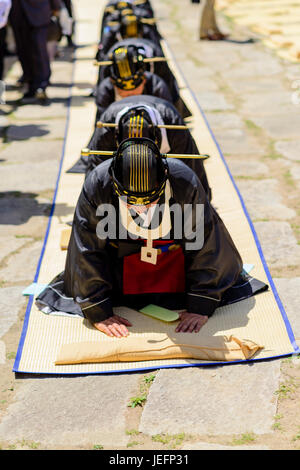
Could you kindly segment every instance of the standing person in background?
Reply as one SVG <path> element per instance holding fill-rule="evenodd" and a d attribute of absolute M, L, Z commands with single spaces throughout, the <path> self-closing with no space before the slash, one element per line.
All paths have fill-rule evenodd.
<path fill-rule="evenodd" d="M 5 41 L 6 35 L 6 26 L 10 9 L 11 7 L 11 0 L 0 0 L 0 80 L 4 79 L 3 78 L 4 66 L 4 59 L 6 47 Z"/>
<path fill-rule="evenodd" d="M 216 21 L 215 10 L 215 0 L 206 0 L 206 1 L 203 7 L 201 19 L 200 30 L 200 40 L 223 40 L 227 38 L 227 35 L 223 34 L 219 29 Z"/>
<path fill-rule="evenodd" d="M 47 39 L 51 16 L 58 16 L 61 5 L 61 0 L 12 0 L 12 8 L 10 14 L 10 20 L 14 33 L 17 50 L 17 54 L 23 70 L 23 80 L 28 86 L 28 90 L 24 95 L 22 99 L 23 104 L 35 102 L 44 102 L 47 100 L 46 89 L 49 83 L 51 72 L 49 58 L 47 50 Z"/>

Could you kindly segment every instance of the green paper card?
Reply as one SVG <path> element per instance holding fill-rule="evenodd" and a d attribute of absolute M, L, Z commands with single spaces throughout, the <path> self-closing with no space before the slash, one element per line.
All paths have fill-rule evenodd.
<path fill-rule="evenodd" d="M 170 310 L 151 304 L 147 306 L 140 310 L 140 312 L 146 315 L 153 317 L 153 318 L 167 322 L 171 322 L 175 321 L 179 319 L 179 315 L 177 312 Z"/>

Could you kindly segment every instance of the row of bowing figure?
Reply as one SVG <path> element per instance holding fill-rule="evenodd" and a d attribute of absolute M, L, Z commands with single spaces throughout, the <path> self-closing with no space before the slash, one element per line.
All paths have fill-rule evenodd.
<path fill-rule="evenodd" d="M 79 159 L 68 172 L 85 174 L 84 183 L 75 210 L 64 271 L 58 274 L 36 300 L 39 308 L 45 312 L 60 311 L 79 315 L 86 319 L 98 330 L 112 337 L 125 337 L 129 335 L 131 325 L 128 319 L 115 314 L 114 307 L 124 306 L 139 310 L 149 304 L 180 311 L 176 332 L 198 332 L 207 323 L 218 307 L 242 300 L 268 289 L 267 285 L 244 272 L 242 259 L 227 229 L 212 203 L 213 192 L 205 170 L 205 161 L 210 156 L 200 152 L 185 121 L 191 114 L 180 96 L 180 89 L 163 52 L 162 41 L 150 2 L 141 0 L 123 1 L 112 0 L 107 3 L 101 23 L 96 65 L 100 68 L 95 88 L 95 117 L 87 145 L 82 151 Z"/>

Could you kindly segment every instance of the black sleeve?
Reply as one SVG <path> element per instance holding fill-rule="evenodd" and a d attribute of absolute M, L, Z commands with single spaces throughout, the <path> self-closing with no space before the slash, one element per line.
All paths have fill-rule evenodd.
<path fill-rule="evenodd" d="M 115 133 L 113 129 L 107 128 L 96 128 L 91 139 L 89 143 L 88 148 L 92 150 L 103 150 L 112 151 L 116 150 L 116 144 Z M 86 179 L 91 171 L 95 168 L 106 159 L 104 157 L 97 155 L 90 155 L 87 168 L 86 175 Z"/>
<path fill-rule="evenodd" d="M 75 301 L 80 307 L 84 316 L 92 323 L 99 322 L 113 315 L 111 295 L 112 284 L 109 259 L 106 247 L 106 240 L 99 239 L 96 232 L 97 225 L 100 220 L 96 215 L 97 208 L 101 201 L 94 202 L 89 195 L 93 186 L 93 178 L 89 178 L 84 185 L 76 207 L 69 246 L 66 260 L 64 281 L 66 295 L 73 297 Z"/>
<path fill-rule="evenodd" d="M 144 23 L 143 28 L 143 38 L 147 39 L 151 41 L 160 45 L 160 40 L 162 39 L 161 34 L 160 34 L 156 25 L 145 25 Z"/>
<path fill-rule="evenodd" d="M 156 75 L 157 75 L 163 79 L 166 83 L 167 84 L 171 94 L 172 98 L 172 102 L 175 103 L 178 101 L 179 97 L 179 88 L 176 79 L 168 65 L 167 62 L 156 62 L 154 70 Z M 162 56 L 164 55 L 159 55 Z"/>
<path fill-rule="evenodd" d="M 116 28 L 110 28 L 107 26 L 105 26 L 104 30 L 101 37 L 101 40 L 98 46 L 98 52 L 97 56 L 98 60 L 104 60 L 105 57 L 110 48 L 112 47 L 117 40 L 116 38 L 117 34 Z"/>
<path fill-rule="evenodd" d="M 242 260 L 223 222 L 206 197 L 203 187 L 197 178 L 191 176 L 191 180 L 197 181 L 192 191 L 189 184 L 185 184 L 191 197 L 186 198 L 187 203 L 191 205 L 193 218 L 192 222 L 185 227 L 183 245 L 185 255 L 186 275 L 186 299 L 187 311 L 204 315 L 211 316 L 220 304 L 224 292 L 234 285 L 242 270 Z M 198 220 L 196 218 L 196 206 L 200 204 Z M 192 237 L 192 233 L 197 233 L 199 242 L 195 244 L 196 236 Z M 201 214 L 201 206 L 203 210 Z M 191 233 L 191 237 L 187 234 Z"/>
<path fill-rule="evenodd" d="M 109 77 L 108 77 L 101 81 L 100 83 L 97 87 L 96 96 L 96 103 L 97 107 L 96 122 L 100 117 L 112 102 L 114 102 L 115 98 L 114 93 L 114 87 Z"/>
<path fill-rule="evenodd" d="M 196 144 L 189 130 L 190 129 L 182 130 L 169 129 L 167 132 L 169 142 L 171 149 L 170 153 L 187 154 L 199 154 L 198 149 Z M 166 109 L 164 118 L 165 124 L 181 125 L 185 125 L 185 124 L 179 113 L 170 106 Z M 185 163 L 189 162 L 189 160 L 185 160 Z"/>
<path fill-rule="evenodd" d="M 194 155 L 200 153 L 196 144 L 191 134 L 189 129 L 185 130 L 167 130 L 168 140 L 171 148 L 170 153 L 179 154 L 189 154 Z M 194 171 L 200 180 L 203 187 L 207 196 L 211 201 L 211 189 L 208 182 L 207 176 L 204 165 L 204 161 L 200 159 L 181 159 L 185 164 Z M 184 122 L 180 115 L 174 112 L 170 107 L 166 114 L 165 124 L 183 125 Z"/>
<path fill-rule="evenodd" d="M 169 89 L 167 85 L 163 79 L 154 74 L 147 72 L 145 73 L 146 79 L 146 83 L 145 87 L 144 94 L 155 96 L 170 102 L 172 103 L 172 97 Z"/>

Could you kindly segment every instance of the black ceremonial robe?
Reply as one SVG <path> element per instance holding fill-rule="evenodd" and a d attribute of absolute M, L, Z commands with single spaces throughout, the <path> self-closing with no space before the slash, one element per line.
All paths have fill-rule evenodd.
<path fill-rule="evenodd" d="M 169 102 L 157 97 L 145 95 L 139 95 L 126 98 L 120 101 L 112 103 L 100 117 L 101 122 L 115 123 L 118 113 L 127 107 L 134 107 L 138 105 L 145 105 L 158 111 L 164 124 L 169 125 L 184 125 L 184 122 L 176 108 Z M 199 151 L 193 138 L 189 130 L 176 130 L 168 129 L 166 132 L 170 149 L 167 153 L 174 154 L 199 154 Z M 112 151 L 116 150 L 117 144 L 115 134 L 115 129 L 103 127 L 104 128 L 95 128 L 93 135 L 87 147 L 92 150 L 105 150 Z M 88 157 L 82 156 L 68 172 L 73 173 L 85 173 L 87 175 L 99 164 L 104 160 L 100 156 L 92 155 Z M 199 159 L 184 159 L 183 162 L 191 168 L 197 175 L 200 180 L 209 199 L 211 199 L 211 191 L 205 170 L 203 161 Z M 164 149 L 160 148 L 161 152 L 164 153 Z M 205 148 L 200 150 L 205 153 Z"/>
<path fill-rule="evenodd" d="M 115 122 L 117 114 L 125 107 L 135 106 L 139 104 L 149 106 L 157 110 L 162 118 L 164 124 L 181 125 L 185 124 L 175 107 L 170 103 L 165 100 L 151 96 L 144 95 L 126 98 L 121 101 L 115 102 L 101 115 L 100 120 L 103 122 Z M 174 154 L 199 154 L 199 151 L 193 138 L 189 130 L 177 130 L 167 129 L 166 132 L 170 149 L 167 153 Z M 91 150 L 116 150 L 115 130 L 111 128 L 96 128 L 88 146 Z M 184 159 L 183 162 L 191 168 L 198 176 L 206 193 L 210 199 L 211 192 L 208 182 L 202 159 Z M 87 168 L 87 175 L 102 161 L 100 156 L 93 155 L 87 158 L 88 167 Z M 160 150 L 164 153 L 164 149 Z"/>
<path fill-rule="evenodd" d="M 127 47 L 130 45 L 136 46 L 144 51 L 147 58 L 160 57 L 164 57 L 163 50 L 159 44 L 143 38 L 128 38 L 117 42 L 108 52 L 104 60 L 109 60 L 111 54 L 115 48 L 120 47 Z M 168 62 L 156 62 L 154 63 L 149 63 L 147 66 L 147 70 L 157 75 L 163 79 L 169 87 L 172 97 L 172 102 L 176 104 L 179 99 L 179 88 L 175 77 L 169 67 Z M 101 66 L 99 70 L 99 75 L 98 84 L 105 78 L 109 75 L 109 66 Z"/>
<path fill-rule="evenodd" d="M 104 24 L 102 25 L 101 36 L 98 46 L 97 59 L 100 60 L 104 60 L 104 58 L 117 41 L 124 39 L 121 33 L 121 23 L 116 14 L 112 14 L 107 17 Z M 147 39 L 160 45 L 161 36 L 157 29 L 156 25 L 140 24 L 140 32 L 139 36 L 143 38 Z M 109 25 L 110 22 L 115 22 L 116 24 L 112 26 Z"/>
<path fill-rule="evenodd" d="M 152 18 L 154 17 L 154 12 L 152 7 L 149 1 L 145 1 L 145 2 L 138 5 L 137 5 L 132 1 L 127 2 L 130 3 L 133 10 L 135 14 L 141 17 Z M 109 0 L 106 5 L 105 8 L 109 7 L 114 6 L 119 3 L 120 0 Z M 105 12 L 102 18 L 102 22 L 106 22 L 105 21 L 108 15 L 109 17 L 109 12 Z"/>
<path fill-rule="evenodd" d="M 101 115 L 108 107 L 112 103 L 116 100 L 114 85 L 109 77 L 106 77 L 98 86 L 96 92 L 96 106 L 97 104 L 96 123 Z M 168 87 L 164 80 L 155 74 L 149 72 L 145 72 L 145 76 L 146 80 L 143 93 L 145 95 L 150 95 L 159 97 L 168 101 L 172 103 L 172 97 Z"/>
<path fill-rule="evenodd" d="M 156 291 L 148 289 L 147 276 L 139 275 L 140 286 L 138 292 L 131 289 L 136 279 L 136 271 L 128 271 L 128 263 L 132 258 L 139 261 L 140 249 L 144 244 L 144 240 L 120 239 L 116 236 L 98 238 L 96 234 L 97 226 L 101 218 L 96 215 L 97 208 L 104 204 L 112 204 L 118 213 L 118 198 L 114 195 L 109 170 L 112 160 L 107 160 L 98 166 L 89 176 L 85 182 L 76 207 L 65 267 L 65 271 L 56 277 L 49 286 L 36 298 L 39 308 L 47 307 L 55 311 L 61 311 L 78 314 L 88 319 L 92 323 L 102 321 L 113 315 L 113 306 L 121 305 L 139 309 L 150 303 L 172 309 L 186 308 L 189 312 L 211 316 L 219 306 L 244 299 L 269 288 L 266 284 L 242 274 L 242 260 L 224 224 L 208 200 L 201 184 L 195 173 L 180 161 L 169 160 L 169 178 L 172 194 L 170 203 L 175 202 L 183 208 L 185 204 L 190 204 L 194 214 L 197 204 L 204 204 L 204 240 L 202 248 L 196 250 L 188 248 L 186 235 L 176 240 L 172 229 L 170 235 L 170 243 L 174 242 L 179 248 L 177 252 L 183 266 L 184 282 L 184 289 L 174 290 L 171 282 L 169 289 L 161 289 L 160 283 L 165 286 L 168 277 L 177 267 L 176 261 L 169 268 L 169 275 L 165 270 L 161 276 L 158 271 L 156 278 Z M 158 257 L 164 257 L 163 251 Z M 195 220 L 192 229 L 195 230 Z"/>

